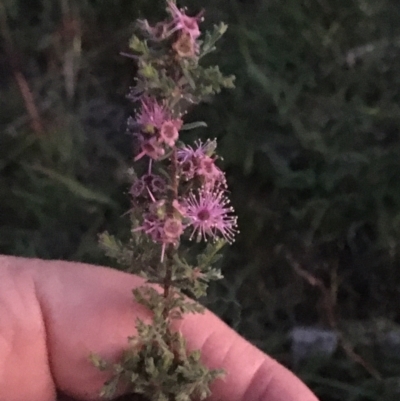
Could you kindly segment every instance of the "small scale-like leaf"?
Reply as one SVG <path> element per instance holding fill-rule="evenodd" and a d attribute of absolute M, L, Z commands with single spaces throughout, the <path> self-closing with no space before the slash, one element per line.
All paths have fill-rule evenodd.
<path fill-rule="evenodd" d="M 196 85 L 194 80 L 192 76 L 191 76 L 189 71 L 185 68 L 183 68 L 182 71 L 183 74 L 187 81 L 187 82 L 190 86 L 192 90 L 196 89 Z"/>
<path fill-rule="evenodd" d="M 102 358 L 98 355 L 93 353 L 91 353 L 89 357 L 90 360 L 93 365 L 100 370 L 105 370 L 109 368 L 109 364 Z"/>
<path fill-rule="evenodd" d="M 141 54 L 147 54 L 149 50 L 145 41 L 140 40 L 135 34 L 131 39 L 129 43 L 129 47 L 134 51 Z"/>

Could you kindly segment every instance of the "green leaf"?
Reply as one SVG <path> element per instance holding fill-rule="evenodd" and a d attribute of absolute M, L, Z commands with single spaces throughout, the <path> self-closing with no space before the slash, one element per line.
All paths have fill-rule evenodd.
<path fill-rule="evenodd" d="M 194 129 L 201 127 L 207 127 L 207 125 L 205 122 L 201 121 L 196 121 L 198 122 L 188 123 L 183 125 L 181 129 L 181 131 L 186 131 Z"/>
<path fill-rule="evenodd" d="M 117 260 L 119 264 L 123 265 L 123 266 L 131 268 L 133 271 L 133 252 L 125 246 L 117 239 L 113 236 L 108 233 L 109 232 L 105 232 L 99 235 L 99 243 L 100 247 L 104 250 L 105 254 L 109 257 Z"/>
<path fill-rule="evenodd" d="M 213 30 L 212 32 L 206 32 L 205 39 L 201 48 L 201 53 L 199 58 L 201 58 L 208 54 L 212 52 L 216 49 L 215 44 L 223 35 L 227 31 L 228 25 L 222 22 L 218 25 L 214 25 Z"/>
<path fill-rule="evenodd" d="M 196 88 L 196 84 L 193 78 L 190 74 L 190 72 L 183 65 L 182 72 L 192 90 L 195 90 Z"/>
<path fill-rule="evenodd" d="M 211 243 L 207 244 L 205 251 L 202 254 L 198 255 L 197 259 L 199 266 L 200 269 L 206 269 L 219 260 L 221 256 L 216 254 L 228 243 L 225 240 L 221 239 L 218 240 L 214 242 L 216 243 Z"/>

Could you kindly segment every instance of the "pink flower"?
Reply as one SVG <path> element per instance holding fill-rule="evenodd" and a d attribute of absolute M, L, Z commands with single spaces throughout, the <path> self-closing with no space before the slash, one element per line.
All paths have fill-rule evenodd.
<path fill-rule="evenodd" d="M 179 136 L 179 131 L 182 126 L 183 122 L 179 119 L 175 119 L 177 120 L 170 120 L 164 121 L 160 129 L 159 137 L 160 135 L 160 141 L 161 141 L 167 144 L 168 146 L 172 147 L 176 144 L 175 143 Z"/>
<path fill-rule="evenodd" d="M 165 106 L 159 104 L 155 99 L 145 96 L 141 97 L 141 108 L 139 112 L 136 116 L 136 122 L 142 126 L 143 131 L 148 133 L 153 134 L 155 129 L 160 129 L 165 120 L 169 120 L 170 116 Z"/>
<path fill-rule="evenodd" d="M 145 214 L 144 217 L 143 224 L 133 230 L 133 232 L 142 231 L 148 235 L 154 242 L 160 242 L 162 237 L 163 229 L 163 222 L 159 219 L 157 215 L 150 212 Z"/>
<path fill-rule="evenodd" d="M 164 219 L 164 218 L 158 215 L 157 210 L 153 210 L 145 214 L 143 222 L 141 226 L 134 229 L 133 231 L 142 231 L 148 235 L 152 240 L 154 242 L 162 244 L 161 253 L 161 262 L 163 262 L 165 254 L 166 246 L 170 244 L 176 245 L 179 241 L 180 236 L 183 233 L 184 227 L 180 219 L 168 217 Z M 162 202 L 158 202 L 152 205 L 153 209 L 164 208 Z"/>
<path fill-rule="evenodd" d="M 182 223 L 179 219 L 171 218 L 167 218 L 164 223 L 163 229 L 164 233 L 164 241 L 162 242 L 176 242 L 179 238 L 183 231 L 183 228 Z"/>
<path fill-rule="evenodd" d="M 165 154 L 164 143 L 172 148 L 179 136 L 179 132 L 184 122 L 180 119 L 172 119 L 169 111 L 164 105 L 160 104 L 154 99 L 149 97 L 143 96 L 141 99 L 141 108 L 136 118 L 136 125 L 141 126 L 141 134 L 138 136 L 141 142 L 141 152 L 135 157 L 135 161 L 146 155 L 156 160 Z"/>
<path fill-rule="evenodd" d="M 233 215 L 233 208 L 229 206 L 229 199 L 224 195 L 224 191 L 220 190 L 210 191 L 202 188 L 197 195 L 191 192 L 186 200 L 186 216 L 189 220 L 189 225 L 193 227 L 190 240 L 196 235 L 198 240 L 202 239 L 205 240 L 209 237 L 213 238 L 222 237 L 229 242 L 232 243 L 237 230 L 237 217 Z"/>
<path fill-rule="evenodd" d="M 187 33 L 181 33 L 177 40 L 173 43 L 172 47 L 176 52 L 179 57 L 184 58 L 192 58 L 199 54 L 200 48 L 199 44 Z"/>
<path fill-rule="evenodd" d="M 196 171 L 194 163 L 192 160 L 187 160 L 184 162 L 180 163 L 181 171 L 182 176 L 187 180 L 188 180 L 192 179 L 195 175 Z"/>
<path fill-rule="evenodd" d="M 204 185 L 208 188 L 212 188 L 218 183 L 225 185 L 225 177 L 222 171 L 216 166 L 214 160 L 210 157 L 204 156 L 198 159 L 197 175 L 204 177 Z"/>
<path fill-rule="evenodd" d="M 141 180 L 136 180 L 132 185 L 129 192 L 133 198 L 137 198 L 141 196 L 144 192 L 146 187 L 144 182 Z"/>
<path fill-rule="evenodd" d="M 136 179 L 133 183 L 131 187 L 130 192 L 133 198 L 143 197 L 148 199 L 149 195 L 154 198 L 154 194 L 164 194 L 166 190 L 166 184 L 165 179 L 158 175 L 150 173 L 143 175 L 140 179 Z"/>
<path fill-rule="evenodd" d="M 139 20 L 138 23 L 139 27 L 150 36 L 152 40 L 158 41 L 166 39 L 174 33 L 178 31 L 182 34 L 190 36 L 191 41 L 191 45 L 193 48 L 197 48 L 195 41 L 201 34 L 198 23 L 202 18 L 203 12 L 200 12 L 197 16 L 193 17 L 186 15 L 184 11 L 176 6 L 173 1 L 168 1 L 168 10 L 172 17 L 172 22 L 159 22 L 154 27 L 150 26 L 147 20 Z"/>
<path fill-rule="evenodd" d="M 185 179 L 190 180 L 196 176 L 202 179 L 202 184 L 205 188 L 210 190 L 216 187 L 226 187 L 226 180 L 224 174 L 215 164 L 215 159 L 211 158 L 211 156 L 214 152 L 216 145 L 216 141 L 207 140 L 204 144 L 200 141 L 196 141 L 197 148 L 195 150 L 190 146 L 186 146 L 178 150 L 177 155 L 179 163 L 181 167 L 181 174 Z"/>
<path fill-rule="evenodd" d="M 205 156 L 210 156 L 213 154 L 216 147 L 216 140 L 212 140 L 212 141 L 208 139 L 204 144 L 199 140 L 195 141 L 196 149 L 194 149 L 189 145 L 184 146 L 183 148 L 179 149 L 177 153 L 179 161 L 182 163 L 195 158 Z"/>
<path fill-rule="evenodd" d="M 163 229 L 163 234 L 161 239 L 162 245 L 161 258 L 161 262 L 163 261 L 165 253 L 166 247 L 168 244 L 172 244 L 176 246 L 183 231 L 183 227 L 182 223 L 179 219 L 173 218 L 166 218 L 164 222 Z"/>
<path fill-rule="evenodd" d="M 196 150 L 195 150 L 189 145 L 187 145 L 177 150 L 177 156 L 178 162 L 182 165 L 186 163 L 187 162 L 192 162 L 192 164 L 196 156 Z"/>
<path fill-rule="evenodd" d="M 193 40 L 197 39 L 201 33 L 197 22 L 201 19 L 203 12 L 199 13 L 196 17 L 190 17 L 186 15 L 184 11 L 179 9 L 173 2 L 169 1 L 168 4 L 168 9 L 173 19 L 172 23 L 173 27 L 169 32 L 169 35 L 176 31 L 181 31 L 181 32 L 189 34 Z"/>
<path fill-rule="evenodd" d="M 142 176 L 141 179 L 144 183 L 147 188 L 153 193 L 164 193 L 166 190 L 166 182 L 164 178 L 159 175 L 149 173 Z"/>
<path fill-rule="evenodd" d="M 134 158 L 134 161 L 136 161 L 147 155 L 153 159 L 157 160 L 165 154 L 165 151 L 161 144 L 157 141 L 157 138 L 153 136 L 148 140 L 143 140 L 141 147 L 142 151 Z"/>

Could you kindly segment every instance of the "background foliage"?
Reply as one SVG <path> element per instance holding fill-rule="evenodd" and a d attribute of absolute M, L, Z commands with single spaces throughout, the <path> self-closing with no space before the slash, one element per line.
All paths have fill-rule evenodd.
<path fill-rule="evenodd" d="M 241 229 L 236 245 L 226 250 L 223 269 L 226 279 L 212 290 L 208 305 L 246 337 L 300 374 L 324 401 L 397 400 L 400 393 L 400 351 L 393 346 L 385 353 L 386 332 L 398 333 L 400 321 L 400 241 L 400 115 L 399 111 L 400 55 L 400 3 L 396 0 L 285 0 L 187 0 L 194 12 L 205 6 L 209 25 L 223 19 L 230 27 L 218 53 L 209 56 L 210 62 L 218 63 L 224 73 L 237 75 L 237 89 L 223 94 L 193 111 L 190 118 L 207 120 L 210 129 L 195 134 L 217 136 Z M 0 253 L 110 264 L 97 245 L 97 234 L 107 229 L 118 236 L 127 236 L 128 222 L 122 217 L 129 205 L 125 172 L 131 157 L 130 138 L 124 134 L 125 118 L 133 111 L 125 96 L 135 74 L 134 62 L 118 54 L 126 50 L 133 22 L 138 16 L 155 19 L 164 7 L 162 0 L 56 0 L 1 0 L 0 7 L 1 54 L 0 61 Z M 296 325 L 310 325 L 339 330 L 341 345 L 331 357 L 317 356 L 295 364 L 290 351 L 289 330 Z"/>

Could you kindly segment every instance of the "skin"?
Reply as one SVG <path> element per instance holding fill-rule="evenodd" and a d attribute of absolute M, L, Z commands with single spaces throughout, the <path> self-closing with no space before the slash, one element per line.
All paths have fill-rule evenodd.
<path fill-rule="evenodd" d="M 144 283 L 140 278 L 107 268 L 78 263 L 0 256 L 0 401 L 56 401 L 58 391 L 70 396 L 62 400 L 98 400 L 99 391 L 107 377 L 105 373 L 95 369 L 87 359 L 91 351 L 109 359 L 116 360 L 127 343 L 127 337 L 134 333 L 135 317 L 149 318 L 145 308 L 134 303 L 131 289 Z M 184 334 L 191 349 L 202 349 L 203 363 L 212 368 L 224 368 L 228 373 L 225 379 L 216 381 L 212 386 L 213 401 L 318 401 L 305 385 L 287 369 L 243 339 L 212 313 L 208 311 L 203 315 L 189 315 L 177 324 L 176 328 Z"/>

